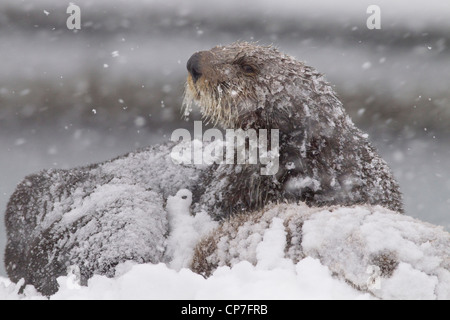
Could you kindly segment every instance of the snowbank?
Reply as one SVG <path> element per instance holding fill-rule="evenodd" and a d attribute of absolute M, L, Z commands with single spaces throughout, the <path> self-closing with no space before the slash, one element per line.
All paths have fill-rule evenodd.
<path fill-rule="evenodd" d="M 187 269 L 176 271 L 163 264 L 120 265 L 128 270 L 123 274 L 114 278 L 108 278 L 104 276 L 95 276 L 89 280 L 88 287 L 80 287 L 75 284 L 67 277 L 59 278 L 60 290 L 49 299 L 154 299 L 279 299 L 372 299 L 369 294 L 356 291 L 343 281 L 333 278 L 328 268 L 320 264 L 318 260 L 311 258 L 307 258 L 296 264 L 291 262 L 271 270 L 252 265 L 248 262 L 243 261 L 231 268 L 227 267 L 220 267 L 211 277 L 207 279 Z M 12 284 L 7 279 L 0 279 L 0 299 L 45 299 L 29 286 L 24 294 L 17 294 L 19 286 Z"/>
<path fill-rule="evenodd" d="M 300 261 L 304 258 L 314 258 L 329 269 L 335 277 L 361 291 L 382 299 L 450 299 L 450 235 L 441 228 L 377 206 L 310 208 L 303 204 L 296 205 L 278 204 L 256 213 L 237 216 L 222 224 L 217 231 L 204 238 L 196 249 L 193 266 L 193 270 L 207 276 L 218 267 L 227 266 L 234 266 L 244 260 L 249 261 L 257 266 L 264 265 L 266 270 L 281 266 L 288 261 Z M 265 251 L 261 252 L 262 247 L 268 247 Z M 279 220 L 284 222 L 281 226 Z"/>
<path fill-rule="evenodd" d="M 297 264 L 289 263 L 271 270 L 252 265 L 248 262 L 243 261 L 232 268 L 224 267 L 217 270 L 212 277 L 207 279 L 187 269 L 183 269 L 177 272 L 162 264 L 156 265 L 135 265 L 125 274 L 115 279 L 109 279 L 102 276 L 91 279 L 87 288 L 75 289 L 62 288 L 52 299 L 206 299 L 335 299 L 339 298 L 354 299 L 371 298 L 368 294 L 358 292 L 345 283 L 333 278 L 329 270 L 314 259 L 308 257 Z M 61 282 L 67 280 L 61 278 Z"/>
<path fill-rule="evenodd" d="M 441 228 L 390 211 L 380 207 L 309 208 L 304 205 L 274 205 L 261 212 L 246 216 L 247 222 L 237 224 L 232 219 L 216 229 L 204 241 L 219 241 L 216 251 L 209 257 L 210 261 L 217 259 L 217 267 L 209 278 L 205 278 L 185 267 L 190 257 L 181 252 L 193 252 L 192 239 L 203 232 L 196 228 L 205 217 L 191 217 L 185 213 L 191 199 L 188 190 L 183 190 L 170 200 L 171 221 L 184 226 L 186 231 L 171 240 L 172 251 L 180 253 L 181 260 L 175 260 L 170 264 L 139 264 L 128 262 L 118 265 L 115 277 L 95 276 L 89 280 L 87 288 L 79 285 L 72 276 L 57 278 L 61 289 L 49 299 L 377 299 L 450 299 L 450 235 Z M 21 283 L 15 284 L 0 278 L 0 299 L 45 299 L 29 285 L 22 294 L 18 294 Z M 209 231 L 214 226 L 209 224 Z"/>

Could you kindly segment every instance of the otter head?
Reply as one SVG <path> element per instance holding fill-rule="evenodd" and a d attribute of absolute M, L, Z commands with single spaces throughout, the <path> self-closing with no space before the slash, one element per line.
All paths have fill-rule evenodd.
<path fill-rule="evenodd" d="M 191 111 L 193 103 L 198 105 L 204 117 L 214 124 L 218 124 L 224 128 L 259 129 L 263 128 L 267 129 L 271 128 L 293 130 L 292 124 L 300 125 L 299 120 L 303 120 L 310 115 L 309 108 L 320 102 L 329 103 L 331 99 L 335 99 L 332 89 L 315 70 L 270 46 L 259 46 L 253 43 L 242 42 L 224 46 L 219 46 L 207 51 L 196 52 L 188 61 L 187 68 L 189 73 L 183 106 L 186 116 Z"/>

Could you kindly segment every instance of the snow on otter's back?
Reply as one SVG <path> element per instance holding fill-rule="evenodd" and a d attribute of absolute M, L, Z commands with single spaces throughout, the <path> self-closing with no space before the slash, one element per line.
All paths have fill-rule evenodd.
<path fill-rule="evenodd" d="M 333 271 L 360 286 L 368 285 L 369 267 L 373 266 L 378 267 L 380 280 L 379 288 L 369 286 L 368 290 L 378 297 L 389 299 L 450 299 L 450 235 L 441 228 L 419 221 L 407 216 L 397 215 L 383 207 L 338 208 L 332 212 L 325 211 L 312 215 L 303 225 L 303 237 L 302 246 L 305 253 L 309 256 L 320 258 L 321 262 L 328 266 L 333 266 Z"/>
<path fill-rule="evenodd" d="M 431 225 L 377 206 L 310 208 L 303 204 L 295 205 L 279 204 L 267 208 L 262 211 L 232 219 L 222 225 L 220 229 L 203 240 L 196 249 L 193 267 L 195 271 L 205 275 L 213 274 L 215 269 L 225 266 L 234 266 L 244 260 L 250 261 L 258 267 L 263 266 L 266 271 L 285 266 L 284 258 L 298 261 L 307 257 L 317 259 L 338 278 L 376 297 L 384 299 L 450 299 L 450 235 L 441 228 Z M 283 255 L 279 255 L 280 250 L 279 242 L 285 237 Z M 283 221 L 285 230 L 279 228 L 279 220 Z"/>

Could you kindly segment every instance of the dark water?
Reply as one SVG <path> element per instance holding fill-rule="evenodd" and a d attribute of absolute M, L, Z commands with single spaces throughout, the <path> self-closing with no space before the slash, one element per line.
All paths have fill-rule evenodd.
<path fill-rule="evenodd" d="M 450 229 L 450 126 L 450 35 L 449 4 L 442 1 L 418 1 L 411 4 L 405 1 L 342 1 L 338 7 L 331 1 L 306 2 L 300 1 L 229 1 L 225 2 L 173 1 L 77 1 L 82 10 L 82 29 L 76 34 L 65 27 L 67 4 L 53 0 L 8 1 L 0 3 L 0 212 L 4 211 L 8 199 L 18 182 L 28 174 L 47 168 L 68 168 L 105 160 L 141 147 L 166 140 L 174 129 L 180 127 L 191 128 L 191 124 L 181 120 L 179 110 L 186 73 L 185 62 L 196 51 L 239 40 L 258 41 L 279 46 L 281 50 L 309 63 L 328 76 L 356 124 L 369 133 L 373 142 L 390 165 L 399 181 L 404 195 L 407 214 Z M 365 26 L 367 5 L 377 3 L 382 7 L 382 30 L 369 31 Z M 4 224 L 0 222 L 0 252 L 4 247 Z"/>

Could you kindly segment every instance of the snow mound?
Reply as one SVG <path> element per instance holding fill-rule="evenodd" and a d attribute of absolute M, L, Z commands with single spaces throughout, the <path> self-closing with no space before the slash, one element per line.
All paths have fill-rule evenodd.
<path fill-rule="evenodd" d="M 262 211 L 230 219 L 219 226 L 202 215 L 194 216 L 189 215 L 190 191 L 181 189 L 175 196 L 169 198 L 167 206 L 170 228 L 178 228 L 169 239 L 168 246 L 177 257 L 166 264 L 139 264 L 129 261 L 118 265 L 113 278 L 97 275 L 88 280 L 88 286 L 80 286 L 73 275 L 58 278 L 59 291 L 49 299 L 378 299 L 450 299 L 450 235 L 441 228 L 401 215 L 380 207 L 363 206 L 324 208 L 310 208 L 305 205 L 273 205 Z M 194 251 L 193 244 L 207 229 L 211 233 L 199 243 L 210 241 L 216 243 L 215 250 L 208 255 L 208 264 L 216 264 L 209 277 L 204 277 L 186 268 Z M 0 299 L 45 299 L 31 286 L 27 286 L 23 293 L 18 294 L 21 283 L 15 284 L 0 278 Z"/>
<path fill-rule="evenodd" d="M 239 263 L 232 267 L 220 267 L 211 277 L 207 279 L 187 269 L 176 271 L 163 264 L 123 264 L 119 266 L 129 269 L 123 274 L 110 279 L 105 276 L 95 276 L 89 280 L 87 287 L 75 286 L 68 277 L 59 277 L 60 290 L 49 298 L 53 300 L 102 299 L 122 300 L 127 299 L 173 299 L 177 300 L 186 299 L 190 300 L 201 299 L 325 299 L 372 299 L 369 294 L 359 292 L 344 282 L 332 277 L 330 270 L 315 259 L 307 258 L 295 264 L 291 261 L 281 266 L 276 267 L 270 270 L 253 265 L 245 261 Z M 29 285 L 23 294 L 18 294 L 18 286 L 4 279 L 0 279 L 0 299 L 45 299 Z"/>
<path fill-rule="evenodd" d="M 450 235 L 441 228 L 420 221 L 407 216 L 396 214 L 380 207 L 357 207 L 355 208 L 340 208 L 332 212 L 325 211 L 312 215 L 303 225 L 303 237 L 302 246 L 305 254 L 320 259 L 322 263 L 328 266 L 341 277 L 346 279 L 360 288 L 365 288 L 377 297 L 389 299 L 450 299 Z M 373 275 L 379 278 L 379 285 L 370 284 L 367 275 Z"/>
<path fill-rule="evenodd" d="M 297 262 L 307 257 L 316 259 L 329 269 L 336 277 L 348 283 L 362 292 L 367 292 L 376 297 L 384 299 L 450 299 L 450 234 L 443 229 L 397 213 L 381 207 L 364 206 L 321 208 L 310 208 L 303 204 L 295 205 L 280 204 L 252 214 L 237 216 L 224 223 L 214 232 L 200 242 L 196 249 L 196 255 L 193 260 L 193 270 L 206 276 L 210 275 L 218 268 L 225 266 L 235 266 L 244 260 L 268 270 L 283 263 L 288 259 Z M 259 251 L 264 247 L 271 248 L 270 254 Z"/>

